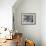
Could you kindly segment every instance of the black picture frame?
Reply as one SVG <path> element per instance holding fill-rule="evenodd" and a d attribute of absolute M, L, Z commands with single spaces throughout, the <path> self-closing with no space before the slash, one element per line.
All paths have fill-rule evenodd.
<path fill-rule="evenodd" d="M 21 13 L 21 24 L 24 25 L 35 25 L 36 23 L 36 13 Z"/>

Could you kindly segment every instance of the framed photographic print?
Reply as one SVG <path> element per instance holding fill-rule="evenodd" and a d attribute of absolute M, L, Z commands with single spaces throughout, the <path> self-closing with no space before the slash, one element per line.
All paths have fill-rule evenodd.
<path fill-rule="evenodd" d="M 36 13 L 22 13 L 21 16 L 21 24 L 28 25 L 32 25 L 36 24 Z"/>

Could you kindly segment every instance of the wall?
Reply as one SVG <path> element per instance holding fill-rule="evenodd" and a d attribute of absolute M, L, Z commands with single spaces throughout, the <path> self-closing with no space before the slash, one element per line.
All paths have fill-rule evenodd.
<path fill-rule="evenodd" d="M 41 1 L 39 0 L 23 0 L 22 3 L 20 3 L 17 7 L 17 9 L 15 4 L 13 9 L 15 22 L 14 21 L 15 27 L 16 30 L 17 28 L 18 32 L 22 32 L 23 33 L 23 37 L 26 38 L 34 40 L 36 44 L 36 46 L 41 46 L 41 29 L 39 28 L 41 28 L 40 24 L 40 20 L 41 14 L 40 15 L 41 9 Z M 22 25 L 21 22 L 21 13 L 36 13 L 36 25 Z"/>
<path fill-rule="evenodd" d="M 42 0 L 41 3 L 41 37 L 42 39 L 41 38 L 42 42 L 42 46 L 46 46 L 46 0 Z"/>
<path fill-rule="evenodd" d="M 0 0 L 0 27 L 6 27 L 10 29 L 12 29 L 12 8 L 13 4 L 17 1 L 15 0 Z"/>

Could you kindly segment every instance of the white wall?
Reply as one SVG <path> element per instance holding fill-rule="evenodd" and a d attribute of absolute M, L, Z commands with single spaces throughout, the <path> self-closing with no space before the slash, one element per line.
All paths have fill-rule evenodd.
<path fill-rule="evenodd" d="M 40 1 L 40 0 L 33 0 L 31 1 L 31 0 L 28 1 L 28 0 L 25 0 L 23 3 L 21 3 L 21 5 L 18 5 L 18 7 L 16 8 L 16 5 L 14 5 L 14 9 L 13 9 L 13 12 L 15 10 L 14 14 L 15 13 L 15 27 L 18 31 L 23 32 L 24 36 L 27 36 L 26 34 L 27 33 L 27 34 L 30 34 L 32 39 L 33 38 L 33 36 L 35 41 L 37 41 L 37 44 L 39 46 L 40 40 L 38 44 L 38 40 L 41 39 L 41 43 L 42 45 L 41 46 L 46 46 L 46 0 L 42 0 Z M 26 13 L 34 12 L 37 13 L 37 17 L 36 17 L 37 19 L 36 19 L 37 21 L 36 21 L 36 25 L 33 26 L 33 25 L 21 25 L 21 13 L 26 12 Z M 41 37 L 40 37 L 41 34 Z M 40 8 L 42 8 L 40 9 Z M 36 33 L 38 33 L 36 34 Z M 37 35 L 37 34 L 39 34 Z M 28 35 L 28 36 L 30 36 Z M 40 4 L 41 3 L 41 4 Z"/>
<path fill-rule="evenodd" d="M 6 27 L 10 29 L 12 28 L 12 7 L 16 1 L 17 0 L 0 0 L 0 27 Z"/>
<path fill-rule="evenodd" d="M 13 10 L 14 10 L 13 13 L 14 11 L 15 21 L 15 28 L 19 31 L 17 32 L 22 32 L 23 33 L 25 38 L 28 37 L 26 38 L 31 39 L 35 41 L 36 45 L 37 46 L 41 46 L 41 30 L 40 21 L 41 13 L 40 15 L 41 9 L 41 1 L 39 0 L 23 0 L 22 4 L 21 2 L 20 5 L 19 4 L 15 10 L 16 5 L 13 6 L 15 6 Z M 22 25 L 21 22 L 21 13 L 36 13 L 36 25 Z"/>
<path fill-rule="evenodd" d="M 42 46 L 46 46 L 46 0 L 42 0 L 41 3 L 41 34 L 42 42 Z"/>

